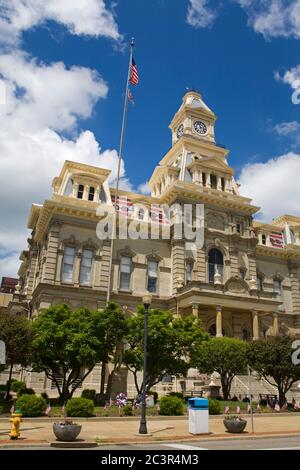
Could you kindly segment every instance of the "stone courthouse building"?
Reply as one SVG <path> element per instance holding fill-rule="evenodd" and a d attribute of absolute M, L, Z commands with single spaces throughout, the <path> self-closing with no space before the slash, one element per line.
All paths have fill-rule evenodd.
<path fill-rule="evenodd" d="M 146 290 L 153 293 L 153 306 L 172 310 L 175 316 L 193 314 L 202 320 L 204 328 L 212 335 L 222 335 L 248 339 L 288 333 L 300 334 L 300 217 L 282 215 L 268 224 L 252 220 L 259 209 L 240 193 L 240 189 L 234 178 L 234 171 L 227 162 L 228 150 L 216 142 L 214 128 L 217 117 L 197 92 L 189 91 L 184 95 L 182 103 L 171 123 L 172 145 L 154 169 L 150 180 L 151 196 L 119 191 L 120 199 L 127 197 L 127 204 L 120 204 L 119 212 L 128 212 L 128 220 L 136 220 L 141 223 L 158 214 L 159 226 L 164 224 L 164 211 L 159 209 L 163 204 L 204 204 L 204 244 L 192 251 L 183 239 L 175 239 L 172 230 L 170 239 L 129 239 L 101 240 L 97 234 L 97 225 L 101 218 L 96 209 L 113 206 L 115 189 L 108 186 L 110 171 L 102 168 L 66 161 L 59 175 L 54 178 L 52 196 L 42 204 L 33 204 L 29 215 L 28 226 L 31 231 L 27 249 L 20 256 L 19 282 L 10 307 L 15 310 L 26 309 L 33 318 L 41 308 L 63 302 L 75 307 L 86 306 L 94 309 L 103 307 L 108 298 L 119 303 L 128 314 L 135 312 Z M 84 383 L 85 388 L 99 388 L 100 372 L 97 367 Z M 30 382 L 37 388 L 51 390 L 51 385 L 40 376 Z M 122 387 L 127 380 L 127 388 L 133 391 L 131 379 L 123 369 Z"/>

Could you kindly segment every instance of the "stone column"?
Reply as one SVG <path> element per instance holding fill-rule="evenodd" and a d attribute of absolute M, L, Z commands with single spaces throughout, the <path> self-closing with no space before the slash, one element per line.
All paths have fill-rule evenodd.
<path fill-rule="evenodd" d="M 218 190 L 222 190 L 222 187 L 221 176 L 217 176 L 217 188 Z"/>
<path fill-rule="evenodd" d="M 278 315 L 279 314 L 275 312 L 273 315 L 273 335 L 276 336 L 279 334 L 278 316 Z"/>
<path fill-rule="evenodd" d="M 207 173 L 206 176 L 206 187 L 210 188 L 211 186 L 211 177 L 210 173 Z"/>
<path fill-rule="evenodd" d="M 194 317 L 198 319 L 199 311 L 199 305 L 197 304 L 192 304 L 192 313 Z"/>
<path fill-rule="evenodd" d="M 77 196 L 79 184 L 78 182 L 74 182 L 73 187 L 72 193 L 72 197 L 77 198 Z"/>
<path fill-rule="evenodd" d="M 216 305 L 216 337 L 223 337 L 222 328 L 222 307 L 218 305 L 217 307 Z"/>
<path fill-rule="evenodd" d="M 183 240 L 173 240 L 172 243 L 172 283 L 173 293 L 177 293 L 178 281 L 180 278 L 184 279 L 185 275 L 185 248 Z"/>
<path fill-rule="evenodd" d="M 252 313 L 253 331 L 253 340 L 258 340 L 259 338 L 259 326 L 258 311 L 254 310 Z"/>

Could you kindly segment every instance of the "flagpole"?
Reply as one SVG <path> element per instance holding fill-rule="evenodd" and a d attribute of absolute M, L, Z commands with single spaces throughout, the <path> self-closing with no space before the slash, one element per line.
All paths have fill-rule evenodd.
<path fill-rule="evenodd" d="M 128 100 L 129 82 L 131 74 L 132 59 L 133 55 L 133 50 L 135 43 L 135 38 L 132 37 L 130 44 L 130 54 L 128 70 L 126 85 L 124 101 L 123 115 L 121 131 L 119 149 L 118 167 L 117 170 L 116 187 L 114 205 L 114 221 L 113 226 L 111 243 L 110 260 L 110 264 L 107 295 L 106 301 L 109 302 L 110 298 L 111 283 L 112 273 L 112 262 L 113 252 L 114 238 L 116 230 L 117 208 L 117 204 L 119 192 L 119 186 L 121 165 L 123 150 L 124 136 L 125 132 L 127 112 L 128 106 Z"/>

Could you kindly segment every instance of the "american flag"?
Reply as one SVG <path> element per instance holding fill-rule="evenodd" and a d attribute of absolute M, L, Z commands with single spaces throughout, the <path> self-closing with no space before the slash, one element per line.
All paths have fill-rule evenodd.
<path fill-rule="evenodd" d="M 135 104 L 134 98 L 133 96 L 130 89 L 128 89 L 128 98 L 130 102 L 131 102 L 134 107 Z"/>
<path fill-rule="evenodd" d="M 151 205 L 151 221 L 155 223 L 164 224 L 169 225 L 170 222 L 168 216 L 164 210 L 162 206 L 161 208 L 159 205 Z"/>
<path fill-rule="evenodd" d="M 284 240 L 283 235 L 282 233 L 272 232 L 269 237 L 271 243 L 273 247 L 279 248 L 283 248 L 284 244 Z"/>
<path fill-rule="evenodd" d="M 10 414 L 13 414 L 15 409 L 14 404 L 14 402 L 13 402 L 11 407 L 10 410 Z"/>
<path fill-rule="evenodd" d="M 117 198 L 116 210 L 117 212 L 120 216 L 132 218 L 133 214 L 134 207 L 132 201 L 130 200 L 125 196 L 123 198 L 122 196 Z M 115 196 L 112 196 L 112 202 L 115 203 Z"/>
<path fill-rule="evenodd" d="M 51 407 L 50 402 L 49 402 L 45 412 L 46 413 L 44 414 L 48 416 L 49 415 L 51 411 Z"/>
<path fill-rule="evenodd" d="M 131 68 L 130 78 L 129 80 L 132 85 L 137 85 L 139 83 L 139 79 L 138 70 L 135 62 L 133 58 L 132 57 Z"/>
<path fill-rule="evenodd" d="M 241 414 L 241 411 L 240 406 L 237 406 L 236 411 L 237 414 Z"/>
<path fill-rule="evenodd" d="M 224 414 L 229 414 L 230 410 L 229 406 L 226 406 L 224 410 Z"/>

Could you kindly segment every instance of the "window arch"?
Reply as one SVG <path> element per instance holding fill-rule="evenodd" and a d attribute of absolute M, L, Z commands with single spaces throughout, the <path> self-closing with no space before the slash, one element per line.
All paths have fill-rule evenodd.
<path fill-rule="evenodd" d="M 208 267 L 209 281 L 210 283 L 214 283 L 214 276 L 217 271 L 219 272 L 223 279 L 223 272 L 224 260 L 223 255 L 221 251 L 215 248 L 213 248 L 209 251 L 208 258 Z"/>

